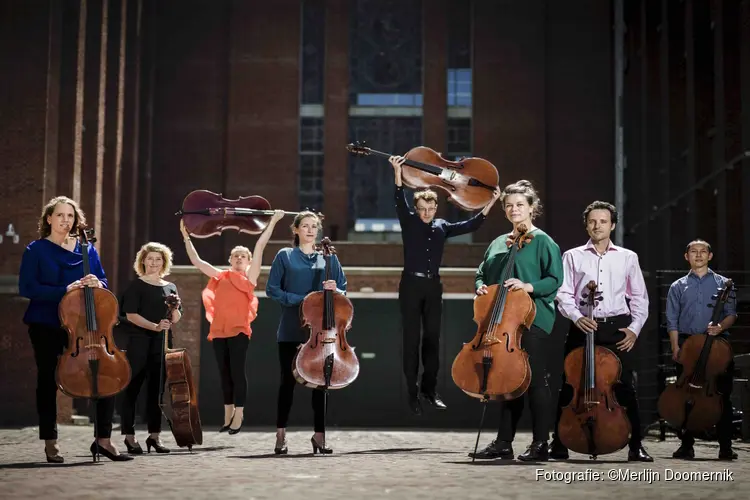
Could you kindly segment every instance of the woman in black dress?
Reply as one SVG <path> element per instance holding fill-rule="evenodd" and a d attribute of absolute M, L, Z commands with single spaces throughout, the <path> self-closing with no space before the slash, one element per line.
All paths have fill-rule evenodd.
<path fill-rule="evenodd" d="M 152 447 L 159 453 L 170 453 L 169 449 L 163 446 L 160 440 L 162 417 L 160 406 L 160 394 L 163 381 L 163 366 L 162 351 L 164 340 L 163 332 L 168 332 L 169 348 L 172 344 L 172 334 L 171 327 L 180 320 L 182 311 L 181 305 L 167 318 L 166 297 L 178 293 L 175 284 L 162 279 L 169 273 L 172 263 L 172 251 L 165 245 L 153 241 L 142 246 L 135 259 L 134 269 L 138 277 L 129 284 L 120 300 L 121 313 L 126 317 L 121 320 L 121 330 L 125 339 L 126 354 L 131 366 L 132 374 L 131 382 L 124 391 L 121 414 L 122 418 L 121 432 L 125 437 L 125 444 L 129 454 L 143 454 L 142 449 L 135 436 L 135 419 L 136 405 L 143 382 L 148 378 L 146 404 L 147 423 L 149 436 L 146 440 L 147 449 L 150 453 Z"/>

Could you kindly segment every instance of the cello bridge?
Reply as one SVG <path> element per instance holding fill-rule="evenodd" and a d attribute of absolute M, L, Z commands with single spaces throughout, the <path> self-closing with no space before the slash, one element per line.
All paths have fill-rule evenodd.
<path fill-rule="evenodd" d="M 702 385 L 698 385 L 693 383 L 688 383 L 688 386 L 693 389 L 702 389 L 703 387 Z"/>
<path fill-rule="evenodd" d="M 451 183 L 456 179 L 459 174 L 453 170 L 445 168 L 443 168 L 439 176 L 439 178 L 443 181 L 447 183 Z"/>

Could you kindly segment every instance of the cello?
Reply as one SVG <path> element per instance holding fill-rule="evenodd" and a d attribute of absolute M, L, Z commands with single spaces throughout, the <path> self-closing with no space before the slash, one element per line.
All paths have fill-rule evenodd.
<path fill-rule="evenodd" d="M 448 201 L 466 211 L 482 210 L 492 199 L 494 190 L 498 189 L 499 175 L 496 166 L 482 158 L 464 158 L 457 161 L 449 161 L 433 149 L 421 145 L 409 150 L 404 156 L 406 160 L 403 165 L 411 168 L 402 168 L 402 180 L 405 185 L 413 189 L 436 188 L 448 195 Z M 345 146 L 352 155 L 362 157 L 372 155 L 389 158 L 393 155 L 366 147 L 363 142 L 356 142 Z"/>
<path fill-rule="evenodd" d="M 521 346 L 522 332 L 530 328 L 536 316 L 536 304 L 525 290 L 509 290 L 501 284 L 514 276 L 515 255 L 533 239 L 533 235 L 529 234 L 525 225 L 520 224 L 517 236 L 509 235 L 505 243 L 510 249 L 499 284 L 488 285 L 486 294 L 476 296 L 473 303 L 474 320 L 478 327 L 472 342 L 465 343 L 453 361 L 451 373 L 454 383 L 469 396 L 479 399 L 483 402 L 512 400 L 524 394 L 530 385 L 532 375 L 527 353 Z M 486 403 L 483 407 L 474 453 L 478 445 L 486 409 Z"/>
<path fill-rule="evenodd" d="M 680 349 L 677 361 L 684 367 L 677 381 L 668 385 L 659 397 L 658 404 L 658 412 L 672 427 L 681 431 L 699 432 L 705 431 L 717 424 L 721 417 L 723 406 L 722 396 L 717 387 L 717 377 L 725 372 L 733 357 L 733 350 L 726 339 L 704 333 L 689 336 Z M 730 300 L 730 295 L 734 288 L 733 280 L 727 280 L 714 298 L 716 302 L 713 307 L 712 324 L 717 324 L 721 321 L 724 304 Z"/>
<path fill-rule="evenodd" d="M 117 323 L 119 303 L 113 293 L 105 288 L 86 287 L 68 290 L 59 303 L 58 312 L 62 327 L 68 332 L 68 344 L 58 361 L 56 369 L 56 379 L 59 389 L 69 397 L 92 399 L 96 405 L 98 399 L 113 397 L 126 388 L 131 379 L 131 367 L 124 352 L 117 348 L 113 335 L 113 326 Z M 81 247 L 83 264 L 83 276 L 90 274 L 90 266 L 88 250 L 89 245 L 96 241 L 93 229 L 79 228 L 79 238 Z M 97 449 L 94 460 L 98 458 L 98 436 L 94 436 Z M 95 432 L 98 427 L 95 421 Z"/>
<path fill-rule="evenodd" d="M 197 393 L 195 389 L 190 358 L 185 348 L 174 349 L 168 348 L 168 330 L 163 330 L 162 333 L 164 337 L 162 357 L 164 366 L 161 372 L 162 380 L 159 406 L 169 425 L 178 447 L 187 447 L 190 452 L 194 444 L 201 445 L 203 437 L 199 412 Z M 165 319 L 170 319 L 173 311 L 179 307 L 181 301 L 177 294 L 173 293 L 165 298 L 167 309 Z M 167 414 L 163 401 L 163 395 L 165 386 L 164 379 L 165 375 L 169 394 L 171 419 Z"/>
<path fill-rule="evenodd" d="M 221 235 L 225 230 L 232 229 L 252 235 L 260 234 L 267 226 L 274 213 L 268 200 L 261 196 L 255 195 L 240 197 L 236 199 L 228 199 L 219 194 L 206 190 L 196 190 L 191 192 L 184 198 L 181 209 L 175 215 L 182 216 L 185 227 L 192 236 L 199 238 L 207 238 Z M 296 215 L 300 212 L 291 212 L 285 211 L 285 215 Z M 321 219 L 323 214 L 318 214 Z"/>
<path fill-rule="evenodd" d="M 303 326 L 310 327 L 310 338 L 299 347 L 294 359 L 292 370 L 295 378 L 301 385 L 326 391 L 344 388 L 354 382 L 359 373 L 359 361 L 352 347 L 347 342 L 346 333 L 351 327 L 354 312 L 352 303 L 345 295 L 336 291 L 325 290 L 310 292 L 302 302 L 301 310 L 303 318 Z M 316 250 L 323 253 L 325 261 L 325 282 L 330 279 L 331 256 L 336 252 L 328 237 L 325 237 Z"/>
<path fill-rule="evenodd" d="M 565 358 L 564 367 L 567 384 L 573 388 L 573 394 L 570 404 L 563 408 L 558 427 L 559 439 L 567 448 L 578 453 L 589 454 L 593 460 L 598 456 L 619 451 L 627 445 L 631 431 L 631 425 L 624 408 L 617 403 L 612 386 L 619 382 L 622 368 L 620 360 L 610 349 L 595 345 L 593 333 L 586 333 L 585 345 L 572 350 Z M 584 295 L 581 305 L 588 305 L 589 319 L 593 319 L 597 301 L 602 300 L 601 292 L 597 292 L 597 284 L 592 280 L 587 285 L 588 293 Z"/>

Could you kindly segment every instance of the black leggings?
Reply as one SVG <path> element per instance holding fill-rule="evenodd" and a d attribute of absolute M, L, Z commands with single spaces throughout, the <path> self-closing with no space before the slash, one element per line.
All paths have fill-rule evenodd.
<path fill-rule="evenodd" d="M 277 428 L 286 428 L 293 400 L 293 394 L 297 382 L 293 375 L 292 366 L 297 349 L 301 342 L 279 342 L 278 346 L 281 380 L 278 393 L 277 406 Z M 312 405 L 314 416 L 314 432 L 325 433 L 325 418 L 324 414 L 325 400 L 325 394 L 322 390 L 316 389 L 312 389 Z"/>
<path fill-rule="evenodd" d="M 212 341 L 221 379 L 224 404 L 239 407 L 245 407 L 247 389 L 247 381 L 245 368 L 246 356 L 250 338 L 242 332 L 233 337 L 227 338 L 214 338 Z"/>
<path fill-rule="evenodd" d="M 124 392 L 121 413 L 122 417 L 121 434 L 126 435 L 135 435 L 135 420 L 138 397 L 143 384 L 147 380 L 146 410 L 148 433 L 157 433 L 161 432 L 162 416 L 160 405 L 160 393 L 164 378 L 164 365 L 162 357 L 163 346 L 162 348 L 163 336 L 160 332 L 152 334 L 136 331 L 128 332 L 126 354 L 131 367 L 131 380 Z M 169 342 L 171 347 L 171 332 L 170 330 Z"/>
<path fill-rule="evenodd" d="M 37 370 L 36 404 L 39 420 L 39 440 L 58 440 L 57 421 L 57 391 L 56 372 L 58 359 L 63 353 L 68 343 L 68 335 L 66 331 L 60 328 L 39 324 L 30 324 L 28 330 L 34 353 Z M 102 438 L 111 438 L 112 420 L 115 406 L 114 397 L 95 400 L 91 402 L 96 406 L 96 421 L 95 436 Z"/>
<path fill-rule="evenodd" d="M 499 403 L 501 410 L 501 420 L 496 440 L 511 443 L 515 436 L 518 423 L 523 413 L 525 405 L 525 399 L 528 394 L 532 419 L 533 441 L 547 441 L 549 435 L 548 422 L 551 394 L 547 381 L 546 352 L 548 345 L 549 334 L 537 327 L 532 325 L 529 331 L 523 333 L 521 342 L 523 349 L 529 354 L 529 363 L 532 375 L 529 388 L 526 393 L 515 399 Z"/>

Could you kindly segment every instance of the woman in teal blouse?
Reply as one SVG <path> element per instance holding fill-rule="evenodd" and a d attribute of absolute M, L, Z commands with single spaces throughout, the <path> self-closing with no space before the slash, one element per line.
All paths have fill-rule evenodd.
<path fill-rule="evenodd" d="M 546 376 L 546 352 L 555 317 L 554 299 L 563 281 L 562 259 L 559 247 L 548 234 L 533 225 L 532 221 L 540 214 L 541 202 L 530 181 L 522 180 L 505 187 L 501 197 L 506 216 L 513 225 L 513 234 L 517 235 L 517 229 L 522 223 L 534 238 L 515 255 L 514 277 L 501 283 L 503 270 L 510 254 L 505 242 L 510 233 L 502 234 L 490 244 L 477 271 L 475 283 L 477 295 L 486 294 L 488 285 L 501 284 L 511 290 L 524 289 L 536 303 L 536 316 L 531 328 L 522 334 L 522 347 L 528 353 L 532 376 L 528 392 L 532 416 L 533 442 L 518 459 L 523 461 L 546 460 L 548 456 L 548 433 L 551 395 Z M 476 458 L 513 458 L 512 444 L 518 423 L 524 410 L 524 395 L 513 400 L 501 403 L 501 420 L 497 438 L 476 454 Z"/>
<path fill-rule="evenodd" d="M 277 429 L 275 454 L 287 454 L 287 448 L 285 434 L 296 382 L 292 370 L 292 365 L 299 346 L 309 339 L 309 329 L 300 325 L 300 305 L 308 293 L 325 289 L 345 293 L 347 282 L 339 261 L 335 254 L 331 256 L 330 280 L 325 281 L 325 260 L 322 254 L 315 251 L 314 247 L 316 238 L 322 226 L 320 219 L 312 212 L 306 211 L 296 215 L 292 227 L 294 235 L 294 246 L 280 249 L 273 261 L 266 286 L 267 296 L 282 306 L 281 320 L 277 332 L 278 349 L 281 373 L 281 379 L 277 402 Z M 312 392 L 312 404 L 314 415 L 314 434 L 311 440 L 313 451 L 327 454 L 333 451 L 325 446 L 324 392 L 315 388 Z"/>

